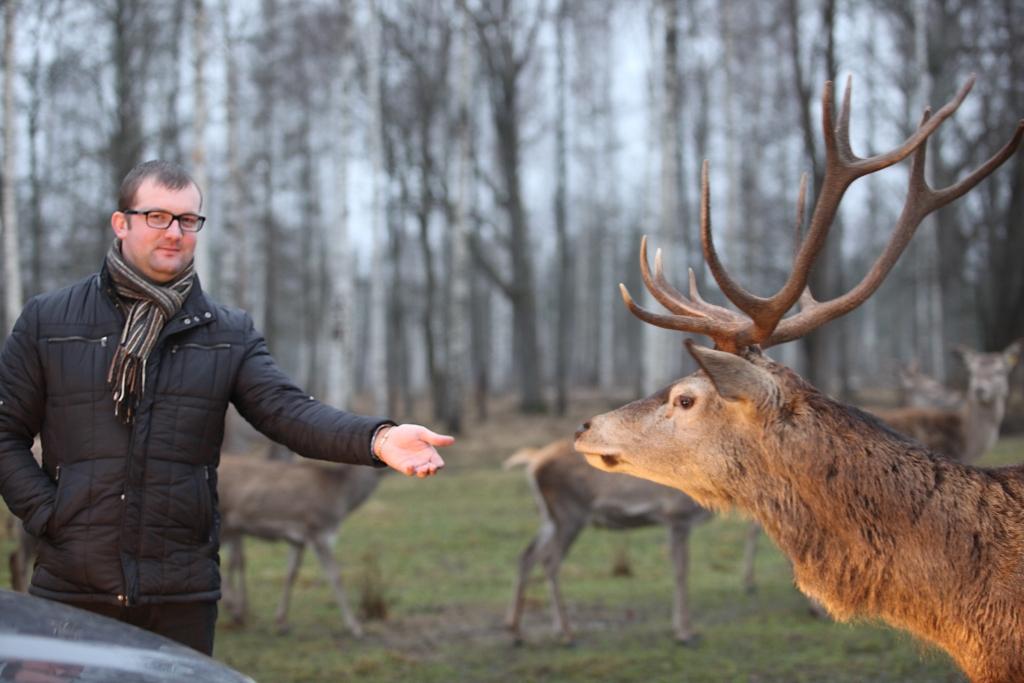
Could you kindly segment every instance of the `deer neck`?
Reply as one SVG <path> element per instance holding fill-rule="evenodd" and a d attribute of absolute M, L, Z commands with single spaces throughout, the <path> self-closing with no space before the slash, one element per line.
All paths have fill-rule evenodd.
<path fill-rule="evenodd" d="M 988 403 L 983 403 L 974 396 L 972 391 L 963 409 L 965 434 L 965 454 L 966 462 L 974 462 L 980 458 L 993 447 L 998 438 L 1000 426 L 1005 412 L 1005 400 L 996 399 Z"/>
<path fill-rule="evenodd" d="M 999 546 L 998 539 L 986 535 L 993 525 L 984 515 L 993 514 L 986 504 L 1004 494 L 996 485 L 986 485 L 980 471 L 939 458 L 890 430 L 869 415 L 816 394 L 811 406 L 814 419 L 802 421 L 765 448 L 775 452 L 764 459 L 766 472 L 754 473 L 757 481 L 740 505 L 749 509 L 793 563 L 796 580 L 802 591 L 822 602 L 837 619 L 844 620 L 856 615 L 879 617 L 951 651 L 974 651 L 983 646 L 977 625 L 946 597 L 962 592 L 964 577 L 984 576 L 994 570 L 985 566 Z M 964 499 L 964 490 L 974 491 L 978 501 Z"/>

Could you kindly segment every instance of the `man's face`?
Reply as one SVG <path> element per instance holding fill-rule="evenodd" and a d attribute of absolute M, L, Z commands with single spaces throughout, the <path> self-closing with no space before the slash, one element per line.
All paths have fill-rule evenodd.
<path fill-rule="evenodd" d="M 117 210 L 111 217 L 111 224 L 116 236 L 122 240 L 122 253 L 125 260 L 154 282 L 163 283 L 170 281 L 192 262 L 198 233 L 182 231 L 176 219 L 165 229 L 155 229 L 148 226 L 144 215 L 135 214 L 129 215 Z M 152 178 L 146 178 L 141 184 L 137 192 L 131 209 L 138 211 L 164 210 L 173 214 L 200 213 L 201 198 L 198 189 L 192 184 L 176 191 L 159 184 Z"/>

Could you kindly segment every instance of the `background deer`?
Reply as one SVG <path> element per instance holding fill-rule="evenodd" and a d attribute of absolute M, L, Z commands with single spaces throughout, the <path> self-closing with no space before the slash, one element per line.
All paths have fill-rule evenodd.
<path fill-rule="evenodd" d="M 924 179 L 926 141 L 942 121 L 956 111 L 974 79 L 932 117 L 927 110 L 917 130 L 896 150 L 864 159 L 854 156 L 849 141 L 850 87 L 848 83 L 834 130 L 831 83 L 825 85 L 822 109 L 826 154 L 825 174 L 805 238 L 801 238 L 788 279 L 777 293 L 767 299 L 749 293 L 723 269 L 711 237 L 707 161 L 702 171 L 701 234 L 704 257 L 721 291 L 742 313 L 703 301 L 691 273 L 688 298 L 665 281 L 658 252 L 654 277 L 649 273 L 645 239 L 641 245 L 641 270 L 646 287 L 671 314 L 656 314 L 637 305 L 623 285 L 619 285 L 629 310 L 650 325 L 710 336 L 717 349 L 702 348 L 687 339 L 687 348 L 702 369 L 651 396 L 593 418 L 578 429 L 575 447 L 598 469 L 631 474 L 682 489 L 707 508 L 738 508 L 757 519 L 792 562 L 798 587 L 842 621 L 857 615 L 879 618 L 945 650 L 975 682 L 1024 681 L 1024 466 L 985 470 L 939 457 L 861 410 L 831 400 L 787 368 L 762 355 L 760 349 L 797 338 L 859 306 L 878 288 L 925 216 L 970 190 L 1016 151 L 1024 131 L 1024 120 L 1004 148 L 959 183 L 936 191 Z M 857 178 L 893 165 L 913 153 L 906 202 L 888 243 L 865 277 L 849 292 L 829 301 L 817 302 L 807 289 L 808 273 L 823 244 L 846 188 Z M 802 225 L 806 175 L 799 191 L 797 228 Z M 799 299 L 800 311 L 784 317 Z"/>
<path fill-rule="evenodd" d="M 610 529 L 627 529 L 663 524 L 668 530 L 675 585 L 673 609 L 673 629 L 676 640 L 689 644 L 696 637 L 691 625 L 688 596 L 689 540 L 691 527 L 711 515 L 681 491 L 630 476 L 609 474 L 590 467 L 582 456 L 573 449 L 571 440 L 562 439 L 537 449 L 522 449 L 505 461 L 505 468 L 527 465 L 527 475 L 542 517 L 541 528 L 521 554 L 513 595 L 506 622 L 517 642 L 521 641 L 520 625 L 527 581 L 534 564 L 541 559 L 549 583 L 554 623 L 564 643 L 573 642 L 573 633 L 560 591 L 559 574 L 561 564 L 581 531 L 587 524 Z"/>
<path fill-rule="evenodd" d="M 872 411 L 897 430 L 916 439 L 938 453 L 963 462 L 972 463 L 977 461 L 995 444 L 1005 415 L 1010 386 L 1009 378 L 1018 361 L 1020 353 L 1020 341 L 1015 341 L 1001 352 L 982 353 L 959 345 L 955 350 L 968 371 L 968 386 L 959 406 L 951 409 L 920 407 L 909 407 L 900 409 Z"/>
<path fill-rule="evenodd" d="M 950 409 L 956 410 L 962 405 L 964 398 L 963 393 L 947 386 L 921 371 L 916 360 L 907 366 L 901 367 L 898 372 L 898 378 L 900 390 L 900 405 L 908 407 Z"/>
<path fill-rule="evenodd" d="M 333 551 L 339 525 L 353 511 L 365 502 L 377 487 L 384 470 L 301 459 L 291 462 L 264 459 L 259 457 L 225 454 L 220 461 L 218 486 L 222 544 L 229 554 L 225 576 L 224 595 L 232 620 L 239 624 L 245 621 L 248 609 L 243 546 L 243 537 L 247 535 L 274 541 L 286 541 L 292 548 L 283 592 L 275 617 L 279 630 L 286 630 L 290 595 L 299 571 L 304 550 L 307 544 L 312 546 L 330 584 L 344 623 L 353 636 L 362 637 L 362 627 L 350 608 Z"/>

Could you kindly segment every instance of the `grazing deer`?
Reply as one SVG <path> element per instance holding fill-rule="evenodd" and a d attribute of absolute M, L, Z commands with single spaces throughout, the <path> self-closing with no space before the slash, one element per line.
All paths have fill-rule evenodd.
<path fill-rule="evenodd" d="M 520 626 L 527 580 L 535 563 L 541 559 L 549 584 L 555 626 L 565 643 L 573 642 L 573 633 L 559 587 L 559 567 L 582 530 L 588 523 L 600 528 L 627 529 L 655 525 L 668 526 L 670 553 L 674 568 L 675 592 L 673 615 L 673 634 L 680 643 L 691 643 L 696 636 L 691 626 L 688 600 L 689 536 L 693 525 L 708 518 L 710 514 L 681 491 L 630 476 L 609 474 L 590 467 L 567 438 L 537 449 L 522 449 L 505 461 L 505 468 L 527 464 L 527 475 L 542 516 L 542 527 L 521 554 L 513 596 L 506 621 L 517 642 L 521 642 Z"/>
<path fill-rule="evenodd" d="M 248 608 L 242 540 L 245 535 L 289 543 L 291 550 L 284 591 L 275 616 L 280 631 L 286 630 L 290 595 L 300 568 L 303 552 L 308 543 L 312 546 L 326 575 L 345 624 L 354 637 L 362 637 L 362 627 L 350 609 L 333 552 L 338 526 L 353 511 L 365 502 L 377 486 L 384 470 L 301 459 L 291 462 L 225 453 L 220 460 L 218 491 L 221 516 L 221 536 L 223 544 L 230 553 L 225 580 L 225 601 L 235 624 L 244 623 Z"/>
<path fill-rule="evenodd" d="M 711 337 L 715 350 L 685 342 L 701 369 L 651 396 L 590 419 L 578 429 L 574 446 L 597 468 L 642 477 L 683 490 L 706 508 L 739 508 L 755 518 L 793 563 L 797 586 L 841 621 L 856 615 L 879 618 L 945 650 L 976 683 L 1024 681 L 1024 466 L 985 470 L 940 457 L 861 410 L 830 399 L 787 368 L 763 355 L 760 349 L 796 339 L 861 305 L 881 284 L 925 216 L 965 193 L 1017 151 L 1024 129 L 1023 119 L 1005 147 L 960 182 L 936 191 L 924 179 L 926 139 L 960 105 L 974 79 L 932 117 L 927 110 L 917 130 L 895 150 L 862 160 L 852 153 L 849 138 L 850 85 L 846 89 L 834 131 L 831 83 L 825 85 L 822 110 L 826 155 L 825 173 L 806 236 L 800 239 L 791 271 L 780 291 L 766 299 L 749 293 L 726 272 L 716 253 L 711 234 L 707 161 L 701 172 L 701 234 L 704 259 L 722 292 L 742 313 L 703 300 L 691 271 L 689 297 L 665 281 L 658 252 L 651 277 L 644 240 L 641 244 L 641 270 L 646 287 L 672 314 L 653 313 L 637 305 L 623 285 L 619 286 L 629 310 L 648 324 Z M 867 274 L 852 290 L 832 300 L 817 302 L 807 288 L 809 270 L 822 247 L 845 190 L 855 179 L 888 167 L 913 154 L 906 200 L 890 240 Z M 802 225 L 805 175 L 798 198 L 797 233 Z M 800 310 L 785 317 L 799 300 Z"/>

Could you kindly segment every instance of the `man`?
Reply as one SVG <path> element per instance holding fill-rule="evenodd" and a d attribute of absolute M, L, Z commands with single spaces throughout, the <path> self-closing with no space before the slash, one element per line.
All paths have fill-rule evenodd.
<path fill-rule="evenodd" d="M 410 476 L 429 477 L 445 465 L 435 449 L 454 440 L 421 427 L 345 413 L 313 400 L 281 372 L 246 312 L 217 304 L 203 293 L 193 271 L 193 252 L 203 223 L 201 190 L 178 165 L 152 160 L 136 167 L 124 179 L 111 224 L 116 237 L 100 272 L 64 289 L 35 297 L 27 304 L 0 353 L 0 495 L 40 543 L 29 592 L 127 621 L 211 654 L 220 587 L 216 471 L 229 401 L 261 432 L 305 457 L 375 466 L 390 466 Z M 35 434 L 40 434 L 43 451 L 42 470 L 29 452 Z"/>

